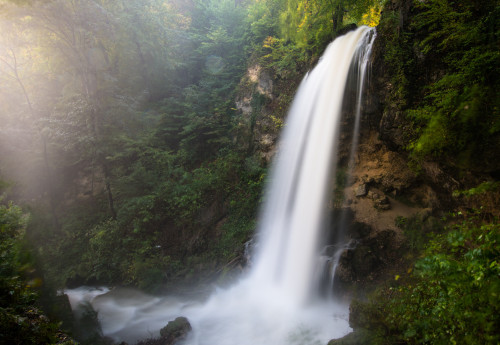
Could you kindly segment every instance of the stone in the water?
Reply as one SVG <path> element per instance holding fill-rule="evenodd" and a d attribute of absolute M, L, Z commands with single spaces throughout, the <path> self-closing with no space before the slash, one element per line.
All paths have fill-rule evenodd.
<path fill-rule="evenodd" d="M 163 328 L 160 331 L 161 338 L 165 339 L 167 344 L 174 344 L 175 341 L 182 339 L 192 330 L 192 328 L 187 318 L 185 317 L 178 317 L 173 321 L 171 321 Z"/>

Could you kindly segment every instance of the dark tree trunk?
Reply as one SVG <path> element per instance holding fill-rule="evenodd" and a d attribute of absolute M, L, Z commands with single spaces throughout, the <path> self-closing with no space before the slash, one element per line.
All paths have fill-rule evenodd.
<path fill-rule="evenodd" d="M 111 215 L 113 220 L 116 220 L 117 216 L 116 209 L 115 211 L 114 205 L 114 201 L 110 183 L 108 179 L 106 177 L 106 184 L 105 182 L 108 199 L 108 204 Z"/>

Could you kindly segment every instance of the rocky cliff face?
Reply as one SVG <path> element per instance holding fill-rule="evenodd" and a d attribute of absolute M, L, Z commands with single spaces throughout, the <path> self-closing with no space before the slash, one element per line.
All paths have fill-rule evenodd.
<path fill-rule="evenodd" d="M 366 286 L 391 276 L 391 271 L 400 270 L 411 247 L 414 236 L 421 236 L 427 231 L 432 231 L 438 219 L 445 213 L 456 208 L 487 208 L 491 215 L 499 214 L 493 205 L 498 204 L 499 196 L 497 191 L 479 200 L 458 198 L 456 191 L 470 188 L 495 176 L 485 169 L 476 168 L 474 172 L 458 171 L 450 161 L 428 158 L 415 164 L 409 157 L 406 148 L 412 139 L 413 125 L 406 115 L 406 111 L 423 100 L 427 86 L 441 77 L 444 73 L 443 65 L 438 56 L 422 53 L 418 44 L 422 39 L 422 34 L 411 25 L 417 11 L 412 0 L 392 0 L 387 3 L 382 14 L 381 24 L 377 28 L 377 38 L 373 47 L 371 80 L 366 92 L 359 147 L 353 172 L 352 183 L 344 188 L 346 199 L 343 206 L 353 215 L 348 235 L 358 243 L 356 247 L 345 251 L 341 258 L 337 272 L 337 279 L 342 287 Z M 416 227 L 409 232 L 410 222 Z M 349 124 L 349 113 L 345 122 Z"/>
<path fill-rule="evenodd" d="M 251 153 L 256 151 L 265 164 L 269 163 L 276 150 L 276 141 L 279 133 L 281 117 L 277 117 L 275 112 L 280 96 L 275 94 L 274 80 L 271 76 L 271 72 L 262 68 L 260 64 L 256 63 L 247 68 L 247 73 L 241 82 L 240 87 L 240 92 L 236 101 L 236 108 L 242 113 L 242 120 L 240 123 L 240 145 Z"/>
<path fill-rule="evenodd" d="M 252 58 L 246 74 L 242 79 L 239 86 L 239 92 L 235 103 L 242 116 L 239 125 L 238 139 L 240 148 L 247 149 L 250 155 L 255 154 L 264 166 L 268 165 L 277 150 L 277 140 L 280 132 L 285 123 L 286 115 L 300 83 L 307 70 L 311 68 L 313 61 L 298 65 L 297 70 L 291 71 L 285 75 L 276 71 L 271 67 L 267 67 L 259 62 L 257 58 Z"/>
<path fill-rule="evenodd" d="M 345 290 L 355 286 L 368 287 L 387 277 L 394 268 L 404 264 L 407 248 L 406 235 L 403 233 L 401 223 L 408 219 L 418 218 L 424 221 L 439 213 L 441 205 L 437 192 L 419 176 L 409 168 L 403 154 L 392 150 L 380 138 L 379 132 L 368 128 L 363 131 L 350 184 L 344 187 L 345 198 L 341 209 L 351 215 L 347 236 L 357 244 L 342 254 L 336 274 L 337 285 Z"/>
<path fill-rule="evenodd" d="M 377 38 L 373 48 L 371 77 L 366 92 L 359 146 L 353 171 L 352 183 L 345 187 L 346 200 L 343 206 L 353 215 L 348 237 L 358 242 L 356 247 L 345 251 L 341 257 L 337 272 L 337 279 L 340 287 L 349 288 L 355 286 L 368 287 L 391 276 L 392 272 L 406 265 L 407 253 L 411 247 L 411 234 L 403 231 L 408 222 L 414 222 L 422 234 L 430 230 L 443 212 L 457 206 L 457 200 L 452 197 L 453 191 L 462 187 L 465 181 L 459 181 L 454 172 L 438 161 L 422 161 L 418 167 L 411 166 L 406 147 L 411 139 L 412 124 L 405 115 L 405 110 L 424 96 L 424 86 L 441 74 L 439 63 L 433 63 L 418 50 L 416 43 L 410 39 L 418 40 L 418 33 L 411 31 L 411 19 L 416 11 L 410 0 L 394 0 L 388 2 L 382 14 L 381 23 L 377 29 Z"/>

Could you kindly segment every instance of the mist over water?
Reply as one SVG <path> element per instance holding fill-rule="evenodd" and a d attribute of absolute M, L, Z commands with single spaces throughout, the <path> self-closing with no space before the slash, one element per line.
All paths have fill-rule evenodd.
<path fill-rule="evenodd" d="M 339 338 L 351 331 L 348 325 L 348 305 L 337 303 L 331 300 L 316 301 L 300 308 L 290 302 L 286 295 L 282 295 L 277 291 L 264 291 L 254 286 L 246 279 L 232 287 L 215 291 L 208 300 L 202 301 L 173 296 L 165 297 L 152 296 L 133 289 L 119 288 L 111 290 L 107 289 L 83 287 L 66 291 L 74 308 L 81 302 L 88 301 L 97 312 L 104 335 L 116 341 L 125 341 L 130 344 L 152 337 L 158 337 L 160 329 L 179 316 L 187 317 L 193 329 L 185 340 L 178 344 L 193 345 L 253 345 L 257 344 L 268 345 L 292 344 L 301 345 L 324 344 L 333 338 Z"/>
<path fill-rule="evenodd" d="M 256 239 L 257 243 L 250 271 L 231 287 L 214 291 L 206 301 L 195 301 L 182 298 L 149 296 L 137 291 L 125 289 L 95 291 L 84 288 L 67 291 L 73 306 L 80 301 L 89 301 L 98 313 L 104 335 L 131 343 L 146 338 L 158 336 L 160 328 L 179 316 L 187 317 L 193 328 L 183 345 L 290 345 L 326 344 L 331 338 L 339 338 L 351 331 L 348 322 L 348 305 L 331 299 L 321 299 L 314 280 L 331 179 L 334 175 L 341 111 L 347 77 L 354 57 L 371 29 L 362 27 L 337 39 L 329 45 L 319 63 L 303 80 L 290 111 L 282 138 L 281 149 L 272 171 Z"/>

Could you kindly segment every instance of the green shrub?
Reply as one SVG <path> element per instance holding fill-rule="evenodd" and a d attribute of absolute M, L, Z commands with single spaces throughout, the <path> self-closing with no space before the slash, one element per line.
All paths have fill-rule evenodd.
<path fill-rule="evenodd" d="M 34 267 L 31 256 L 24 243 L 25 230 L 28 219 L 28 215 L 19 207 L 10 202 L 2 204 L 3 198 L 0 198 L 0 344 L 75 344 L 72 340 L 61 340 L 59 329 L 59 324 L 51 321 L 35 306 L 38 296 L 37 288 L 42 282 L 40 278 L 33 277 Z"/>
<path fill-rule="evenodd" d="M 364 311 L 372 316 L 371 320 L 359 326 L 372 330 L 375 344 L 498 344 L 500 337 L 498 330 L 500 322 L 500 225 L 497 220 L 486 224 L 475 215 L 466 215 L 462 221 L 447 228 L 447 232 L 435 235 L 429 242 L 422 258 L 417 261 L 411 274 L 406 275 L 391 287 L 379 291 L 370 303 L 358 303 Z"/>
<path fill-rule="evenodd" d="M 423 250 L 423 249 L 432 233 L 439 231 L 439 223 L 437 219 L 431 216 L 424 214 L 417 214 L 407 218 L 400 216 L 396 217 L 395 221 L 395 225 L 401 229 L 405 235 L 408 248 L 414 253 Z"/>
<path fill-rule="evenodd" d="M 5 308 L 11 305 L 17 305 L 21 306 L 30 305 L 34 300 L 35 296 L 25 279 L 26 275 L 32 270 L 32 263 L 26 250 L 23 246 L 23 241 L 26 223 L 27 219 L 21 208 L 11 203 L 4 205 L 0 205 L 0 304 L 0 308 Z"/>

